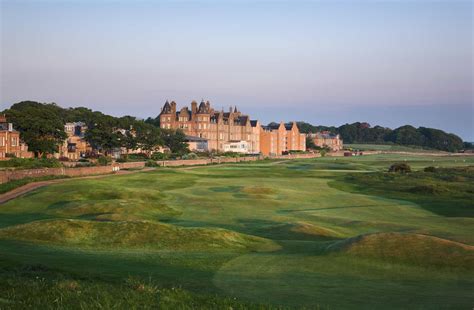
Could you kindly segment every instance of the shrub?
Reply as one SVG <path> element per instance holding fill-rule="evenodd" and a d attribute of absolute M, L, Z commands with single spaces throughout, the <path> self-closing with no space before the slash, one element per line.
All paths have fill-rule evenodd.
<path fill-rule="evenodd" d="M 111 158 L 110 157 L 102 156 L 98 158 L 98 164 L 102 166 L 106 166 L 111 162 Z"/>
<path fill-rule="evenodd" d="M 153 160 L 149 159 L 151 160 L 147 160 L 145 164 L 146 167 L 156 167 L 160 166 L 155 162 L 157 161 Z"/>
<path fill-rule="evenodd" d="M 436 168 L 432 166 L 428 166 L 430 167 L 425 167 L 424 169 L 424 173 L 425 172 L 433 173 L 436 172 Z"/>
<path fill-rule="evenodd" d="M 393 163 L 389 168 L 388 172 L 404 173 L 408 173 L 411 172 L 411 168 L 408 164 L 404 163 Z"/>
<path fill-rule="evenodd" d="M 182 159 L 196 159 L 199 157 L 194 153 L 189 153 L 184 155 L 183 154 Z"/>
<path fill-rule="evenodd" d="M 80 158 L 78 161 L 78 162 L 85 163 L 89 163 L 90 161 L 88 159 L 84 158 Z"/>
<path fill-rule="evenodd" d="M 121 157 L 117 159 L 116 162 L 121 163 L 127 162 L 128 161 L 127 158 L 123 157 Z"/>
<path fill-rule="evenodd" d="M 61 167 L 61 163 L 57 159 L 53 158 L 43 158 L 39 159 L 35 158 L 13 158 L 6 161 L 0 161 L 0 167 L 10 167 L 27 169 L 42 168 L 50 168 Z"/>
<path fill-rule="evenodd" d="M 164 153 L 156 152 L 151 155 L 151 159 L 156 160 L 165 160 L 169 158 L 169 153 Z"/>
<path fill-rule="evenodd" d="M 128 156 L 128 160 L 131 161 L 143 161 L 148 159 L 148 156 L 146 154 L 142 153 L 137 153 L 139 154 L 129 154 Z"/>
<path fill-rule="evenodd" d="M 7 158 L 17 158 L 17 156 L 13 153 L 6 153 L 5 156 Z"/>

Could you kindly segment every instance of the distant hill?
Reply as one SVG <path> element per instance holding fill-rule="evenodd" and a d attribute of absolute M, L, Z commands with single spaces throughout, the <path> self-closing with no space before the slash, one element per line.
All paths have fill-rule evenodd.
<path fill-rule="evenodd" d="M 379 126 L 372 127 L 369 123 L 363 122 L 358 122 L 350 124 L 346 124 L 339 127 L 317 126 L 304 122 L 298 122 L 299 129 L 303 133 L 313 133 L 325 130 L 339 134 L 346 144 L 392 144 L 408 146 L 416 146 L 425 148 L 436 149 L 451 152 L 456 152 L 465 149 L 473 149 L 473 143 L 465 142 L 458 136 L 454 134 L 448 133 L 438 129 L 423 127 L 416 128 L 409 125 L 402 126 L 395 129 Z"/>

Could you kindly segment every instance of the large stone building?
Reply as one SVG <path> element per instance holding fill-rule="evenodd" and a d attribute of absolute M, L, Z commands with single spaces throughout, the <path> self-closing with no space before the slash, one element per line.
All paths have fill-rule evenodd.
<path fill-rule="evenodd" d="M 264 155 L 280 155 L 287 152 L 294 151 L 306 151 L 306 136 L 300 133 L 296 122 L 288 123 L 286 124 L 282 122 L 279 124 L 275 124 L 267 126 L 263 126 L 262 128 L 260 140 L 261 152 Z"/>
<path fill-rule="evenodd" d="M 84 137 L 87 127 L 85 123 L 81 122 L 69 122 L 64 125 L 64 130 L 67 135 L 66 139 L 59 149 L 59 154 L 58 152 L 57 157 L 67 158 L 70 160 L 77 160 L 79 159 L 88 152 L 93 151 L 89 144 L 85 141 Z"/>
<path fill-rule="evenodd" d="M 0 115 L 0 160 L 10 159 L 8 157 L 14 157 L 29 158 L 33 157 L 33 153 L 28 151 L 27 145 L 20 140 L 20 133 L 14 129 L 12 123 L 8 123 L 5 115 Z"/>
<path fill-rule="evenodd" d="M 191 104 L 191 109 L 185 107 L 177 111 L 176 104 L 174 101 L 170 102 L 166 101 L 159 116 L 161 129 L 182 129 L 186 135 L 207 139 L 208 143 L 207 146 L 210 151 L 218 151 L 223 152 L 230 151 L 234 152 L 255 154 L 260 153 L 264 155 L 279 155 L 285 152 L 298 150 L 304 152 L 306 143 L 305 136 L 300 133 L 296 123 L 286 124 L 282 123 L 278 126 L 262 127 L 258 120 L 250 120 L 249 116 L 241 113 L 236 107 L 230 108 L 228 112 L 214 110 L 208 101 L 206 102 L 202 101 L 199 105 L 194 100 Z"/>
<path fill-rule="evenodd" d="M 332 151 L 338 151 L 342 149 L 343 147 L 343 142 L 339 134 L 335 134 L 331 133 L 328 131 L 323 131 L 321 132 L 308 134 L 307 138 L 312 139 L 315 145 L 319 147 L 326 147 L 330 149 Z"/>
<path fill-rule="evenodd" d="M 258 121 L 250 120 L 249 115 L 244 115 L 235 107 L 227 112 L 214 110 L 208 101 L 203 101 L 198 105 L 196 101 L 191 102 L 191 109 L 184 107 L 177 112 L 175 101 L 170 103 L 167 101 L 164 105 L 160 114 L 160 127 L 166 129 L 182 129 L 186 135 L 207 139 L 208 141 L 208 149 L 212 151 L 217 151 L 224 152 L 227 144 L 231 141 L 246 141 L 248 144 L 248 153 L 260 153 L 260 125 Z"/>

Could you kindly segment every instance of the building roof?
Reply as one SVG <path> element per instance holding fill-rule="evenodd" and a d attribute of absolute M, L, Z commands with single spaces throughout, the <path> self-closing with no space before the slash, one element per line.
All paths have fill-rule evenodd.
<path fill-rule="evenodd" d="M 203 101 L 201 101 L 201 102 L 198 109 L 197 113 L 200 114 L 205 114 L 210 113 L 209 107 L 210 106 Z"/>
<path fill-rule="evenodd" d="M 318 133 L 314 133 L 308 134 L 308 135 L 313 138 L 328 139 L 334 139 L 338 137 L 338 135 L 336 134 L 331 133 L 327 133 L 317 132 Z"/>
<path fill-rule="evenodd" d="M 167 100 L 164 105 L 162 109 L 161 114 L 170 114 L 171 112 L 171 107 L 168 101 L 169 100 Z"/>
<path fill-rule="evenodd" d="M 256 127 L 258 123 L 258 120 L 250 120 L 251 127 Z"/>

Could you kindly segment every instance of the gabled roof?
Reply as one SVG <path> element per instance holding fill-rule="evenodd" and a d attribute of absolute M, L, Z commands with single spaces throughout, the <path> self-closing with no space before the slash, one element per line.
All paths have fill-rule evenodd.
<path fill-rule="evenodd" d="M 256 127 L 258 123 L 258 120 L 251 120 L 250 123 L 252 127 Z"/>
<path fill-rule="evenodd" d="M 162 112 L 159 114 L 170 114 L 171 112 L 171 107 L 168 101 L 166 101 L 162 109 Z"/>
<path fill-rule="evenodd" d="M 210 113 L 208 106 L 204 101 L 201 101 L 201 102 L 198 109 L 197 114 L 205 114 Z"/>
<path fill-rule="evenodd" d="M 244 126 L 246 125 L 248 120 L 249 120 L 249 117 L 247 115 L 243 115 L 239 117 L 240 121 L 240 123 L 243 127 Z"/>

